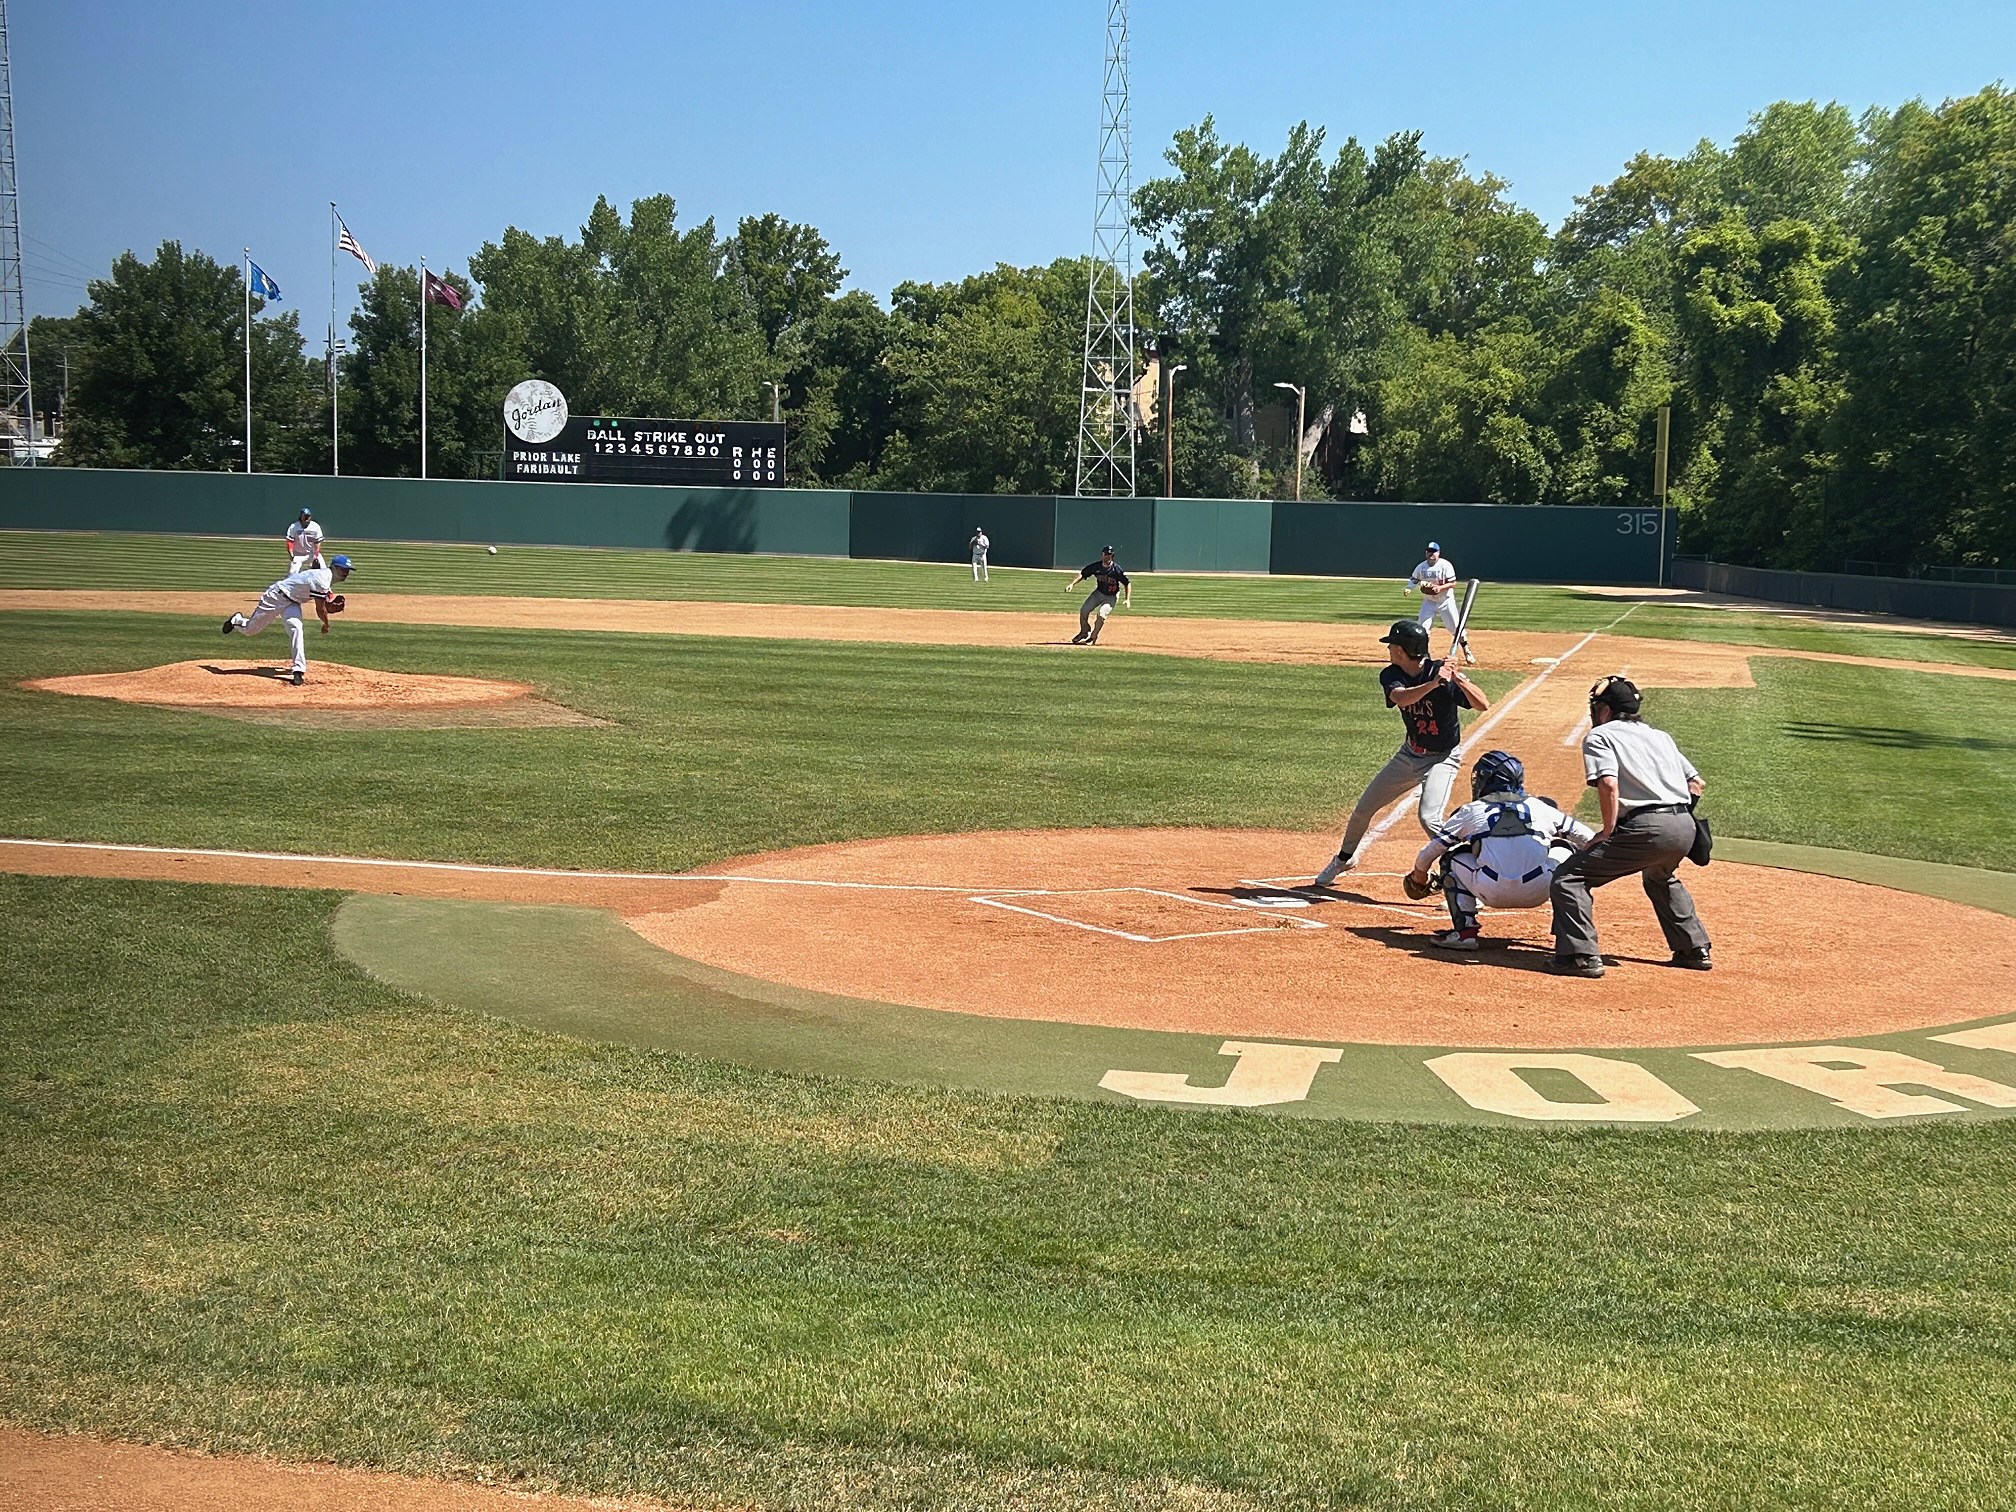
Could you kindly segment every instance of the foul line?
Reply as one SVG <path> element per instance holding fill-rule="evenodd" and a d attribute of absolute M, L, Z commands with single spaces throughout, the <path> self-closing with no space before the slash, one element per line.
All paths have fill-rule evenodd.
<path fill-rule="evenodd" d="M 465 874 L 643 882 L 724 882 L 865 890 L 914 891 L 972 894 L 977 888 L 935 884 L 898 884 L 699 873 L 668 874 L 589 871 L 427 861 L 152 846 L 93 842 L 71 842 L 0 837 L 0 845 L 71 850 L 360 867 L 438 871 Z"/>
<path fill-rule="evenodd" d="M 1254 917 L 1257 911 L 1237 904 L 1220 903 L 1160 889 L 1137 887 L 1064 890 L 1050 889 L 1023 889 L 999 890 L 990 895 L 973 895 L 969 901 L 1138 943 L 1161 943 L 1253 933 L 1272 933 L 1281 929 L 1326 930 L 1324 923 L 1274 914 L 1266 915 L 1272 922 L 1266 926 L 1255 925 L 1161 936 L 1140 935 L 1109 926 L 1103 926 L 1011 902 L 1005 898 L 1058 897 L 1134 892 L 1167 898 L 1194 906 L 1226 910 L 1245 917 Z"/>
<path fill-rule="evenodd" d="M 1515 708 L 1532 692 L 1595 639 L 1623 622 L 1642 605 L 1636 603 L 1607 625 L 1591 631 L 1537 675 L 1516 689 L 1506 701 L 1492 710 L 1489 715 L 1469 736 L 1470 743 L 1479 743 L 1492 728 Z M 1360 850 L 1384 837 L 1404 814 L 1407 800 L 1403 800 L 1370 827 L 1360 845 Z"/>

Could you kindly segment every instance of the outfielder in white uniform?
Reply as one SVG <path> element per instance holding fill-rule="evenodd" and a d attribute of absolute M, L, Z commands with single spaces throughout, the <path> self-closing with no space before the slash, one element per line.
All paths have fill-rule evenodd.
<path fill-rule="evenodd" d="M 339 554 L 331 558 L 328 567 L 303 569 L 273 583 L 263 592 L 250 617 L 235 613 L 223 623 L 222 634 L 258 635 L 277 618 L 286 623 L 291 653 L 291 668 L 287 679 L 299 687 L 305 680 L 305 634 L 302 622 L 302 606 L 312 603 L 324 634 L 329 633 L 333 599 L 335 610 L 342 607 L 339 596 L 332 595 L 333 584 L 343 582 L 352 572 L 349 557 Z"/>
<path fill-rule="evenodd" d="M 972 558 L 973 577 L 975 581 L 984 582 L 988 580 L 988 567 L 987 558 L 990 542 L 982 527 L 977 527 L 970 543 Z"/>
<path fill-rule="evenodd" d="M 314 520 L 310 509 L 302 508 L 296 522 L 288 527 L 285 538 L 291 572 L 299 572 L 309 568 L 323 568 L 326 564 L 322 558 L 323 528 Z"/>
<path fill-rule="evenodd" d="M 1432 887 L 1430 872 L 1438 860 L 1445 864 L 1442 885 L 1453 928 L 1431 942 L 1442 949 L 1471 952 L 1479 948 L 1479 904 L 1500 909 L 1529 909 L 1548 903 L 1554 870 L 1570 853 L 1593 839 L 1595 831 L 1545 800 L 1525 796 L 1523 763 L 1505 751 L 1493 750 L 1479 759 L 1472 773 L 1473 800 L 1456 810 L 1416 856 L 1407 891 L 1424 896 Z"/>
<path fill-rule="evenodd" d="M 1438 618 L 1446 623 L 1453 637 L 1457 634 L 1460 621 L 1456 572 L 1452 564 L 1442 558 L 1439 543 L 1430 540 L 1426 548 L 1426 557 L 1411 573 L 1408 587 L 1422 595 L 1418 618 L 1422 625 L 1431 627 Z M 1468 662 L 1474 665 L 1476 661 L 1465 636 L 1460 643 L 1460 649 Z M 1459 647 L 1452 644 L 1452 653 Z"/>

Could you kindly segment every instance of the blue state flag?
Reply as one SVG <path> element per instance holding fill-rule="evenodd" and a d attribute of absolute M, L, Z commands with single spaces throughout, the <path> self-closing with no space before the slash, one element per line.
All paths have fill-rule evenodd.
<path fill-rule="evenodd" d="M 280 287 L 258 266 L 248 260 L 250 292 L 264 299 L 277 302 L 282 299 Z"/>

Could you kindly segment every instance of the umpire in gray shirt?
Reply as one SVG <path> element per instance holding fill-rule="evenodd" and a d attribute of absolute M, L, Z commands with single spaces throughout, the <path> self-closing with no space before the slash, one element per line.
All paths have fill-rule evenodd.
<path fill-rule="evenodd" d="M 1640 690 L 1622 676 L 1600 679 L 1590 691 L 1591 730 L 1582 745 L 1587 782 L 1597 790 L 1602 820 L 1593 842 L 1557 867 L 1550 890 L 1555 951 L 1551 969 L 1568 976 L 1601 977 L 1604 971 L 1593 920 L 1592 889 L 1633 874 L 1640 875 L 1677 967 L 1710 970 L 1710 942 L 1677 870 L 1695 840 L 1693 802 L 1703 791 L 1702 778 L 1668 734 L 1642 722 Z"/>

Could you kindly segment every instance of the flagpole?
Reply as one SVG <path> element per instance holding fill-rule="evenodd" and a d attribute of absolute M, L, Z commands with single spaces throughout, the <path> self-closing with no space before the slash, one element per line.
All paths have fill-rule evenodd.
<path fill-rule="evenodd" d="M 334 331 L 336 316 L 337 284 L 337 226 L 341 221 L 334 201 L 330 205 L 332 216 L 330 318 L 328 330 L 328 379 L 330 391 L 332 454 L 332 476 L 340 476 L 339 381 L 338 377 Z"/>
<path fill-rule="evenodd" d="M 424 256 L 420 261 L 421 272 L 419 306 L 420 338 L 420 476 L 424 481 L 428 476 L 427 422 L 428 418 L 427 391 L 427 272 Z"/>
<path fill-rule="evenodd" d="M 244 314 L 245 406 L 245 471 L 249 475 L 253 470 L 252 363 L 251 359 L 250 260 L 248 246 L 244 250 Z"/>

